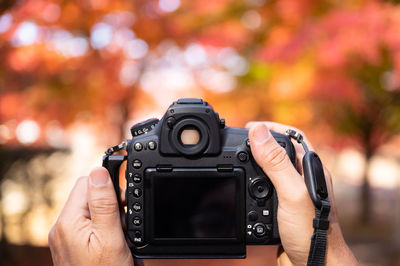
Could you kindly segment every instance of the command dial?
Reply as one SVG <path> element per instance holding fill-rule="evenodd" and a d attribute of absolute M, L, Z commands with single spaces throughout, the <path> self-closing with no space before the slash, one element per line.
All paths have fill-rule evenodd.
<path fill-rule="evenodd" d="M 268 197 L 270 193 L 270 186 L 265 178 L 257 177 L 252 180 L 249 185 L 249 191 L 251 196 L 256 199 L 264 199 Z"/>
<path fill-rule="evenodd" d="M 148 131 L 152 130 L 159 121 L 159 119 L 153 118 L 136 124 L 132 126 L 130 130 L 131 130 L 132 137 L 135 137 L 143 134 L 148 132 Z"/>

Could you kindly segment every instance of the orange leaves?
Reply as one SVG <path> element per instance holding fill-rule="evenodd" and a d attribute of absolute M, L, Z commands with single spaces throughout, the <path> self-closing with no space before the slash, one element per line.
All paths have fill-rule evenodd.
<path fill-rule="evenodd" d="M 25 47 L 11 51 L 9 55 L 8 56 L 8 63 L 11 68 L 16 71 L 30 71 L 34 70 L 37 66 L 39 62 L 40 58 L 40 54 L 38 54 L 36 48 L 31 46 L 27 47 Z"/>
<path fill-rule="evenodd" d="M 5 121 L 10 119 L 14 119 L 15 118 L 17 114 L 23 114 L 24 112 L 22 104 L 23 103 L 21 95 L 15 92 L 13 93 L 9 93 L 3 94 L 0 98 L 0 118 Z"/>

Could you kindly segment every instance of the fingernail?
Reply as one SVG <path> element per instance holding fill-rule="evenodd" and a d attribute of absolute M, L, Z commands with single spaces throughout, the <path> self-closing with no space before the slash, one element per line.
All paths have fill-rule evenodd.
<path fill-rule="evenodd" d="M 92 171 L 90 174 L 90 180 L 93 185 L 98 186 L 104 186 L 108 183 L 110 179 L 108 174 L 102 171 Z"/>
<path fill-rule="evenodd" d="M 263 124 L 258 124 L 260 125 L 256 125 L 255 128 L 253 135 L 254 141 L 257 144 L 263 144 L 267 141 L 271 134 L 268 131 L 267 127 Z"/>

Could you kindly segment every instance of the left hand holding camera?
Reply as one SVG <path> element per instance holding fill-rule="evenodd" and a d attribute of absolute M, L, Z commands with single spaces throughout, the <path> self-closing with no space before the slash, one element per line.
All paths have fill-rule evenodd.
<path fill-rule="evenodd" d="M 106 169 L 99 167 L 93 170 L 88 177 L 82 177 L 78 179 L 73 189 L 61 214 L 49 234 L 49 244 L 51 251 L 54 265 L 135 265 L 130 251 L 126 243 L 121 224 L 118 204 L 114 189 L 109 175 Z"/>

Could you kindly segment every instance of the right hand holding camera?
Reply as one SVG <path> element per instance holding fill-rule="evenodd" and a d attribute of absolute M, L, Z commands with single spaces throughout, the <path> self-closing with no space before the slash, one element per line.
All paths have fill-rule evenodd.
<path fill-rule="evenodd" d="M 303 178 L 290 161 L 285 151 L 275 140 L 272 136 L 269 130 L 284 133 L 288 126 L 270 122 L 251 122 L 246 126 L 250 128 L 249 135 L 252 153 L 258 164 L 268 176 L 272 182 L 277 192 L 279 201 L 278 208 L 278 225 L 282 244 L 284 251 L 278 259 L 280 265 L 292 264 L 297 265 L 306 265 L 310 246 L 310 241 L 313 230 L 312 223 L 314 216 L 314 206 L 309 195 Z M 331 224 L 328 233 L 328 239 L 326 261 L 326 265 L 359 265 L 350 250 L 344 241 L 337 218 L 333 195 L 331 178 L 328 171 L 324 169 L 327 184 L 332 205 L 332 210 L 329 219 Z M 304 151 L 300 144 L 294 142 L 298 163 L 304 155 Z M 305 139 L 308 147 L 312 149 L 311 144 Z M 301 130 L 295 129 L 298 133 Z"/>

